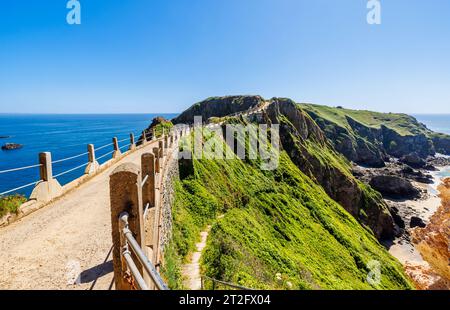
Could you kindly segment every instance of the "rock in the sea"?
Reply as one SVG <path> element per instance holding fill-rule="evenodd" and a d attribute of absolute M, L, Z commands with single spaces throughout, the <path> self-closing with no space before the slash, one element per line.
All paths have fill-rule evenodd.
<path fill-rule="evenodd" d="M 410 222 L 410 227 L 412 228 L 416 227 L 425 228 L 426 226 L 426 225 L 422 219 L 418 217 L 414 216 L 412 216 Z"/>
<path fill-rule="evenodd" d="M 387 175 L 379 175 L 373 177 L 370 181 L 370 185 L 384 195 L 384 196 L 396 198 L 406 198 L 410 199 L 420 197 L 420 192 L 413 186 L 411 182 L 403 178 L 397 176 Z"/>
<path fill-rule="evenodd" d="M 12 150 L 19 149 L 23 147 L 23 145 L 15 143 L 6 143 L 6 144 L 2 146 L 2 150 Z"/>
<path fill-rule="evenodd" d="M 414 152 L 400 158 L 400 161 L 414 168 L 422 168 L 426 166 L 426 161 L 422 158 L 415 152 Z"/>
<path fill-rule="evenodd" d="M 10 136 L 0 135 L 0 139 L 6 139 L 10 138 Z"/>

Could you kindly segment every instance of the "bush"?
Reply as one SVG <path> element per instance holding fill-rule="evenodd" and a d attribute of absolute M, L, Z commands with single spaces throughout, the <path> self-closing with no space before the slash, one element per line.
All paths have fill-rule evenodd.
<path fill-rule="evenodd" d="M 15 195 L 0 197 L 0 217 L 1 217 L 9 213 L 17 213 L 20 206 L 21 205 L 27 200 L 24 196 L 20 195 L 16 194 L 18 195 Z"/>

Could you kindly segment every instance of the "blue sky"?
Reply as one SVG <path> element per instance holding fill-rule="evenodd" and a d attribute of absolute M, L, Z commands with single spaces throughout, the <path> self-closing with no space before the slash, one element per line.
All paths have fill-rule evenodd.
<path fill-rule="evenodd" d="M 73 26 L 66 24 L 66 0 L 2 0 L 0 4 L 0 112 L 53 113 L 123 113 L 180 112 L 195 102 L 210 96 L 240 94 L 259 94 L 268 98 L 276 96 L 289 97 L 297 101 L 384 111 L 415 113 L 450 113 L 450 0 L 382 0 L 382 24 L 374 26 L 366 23 L 366 0 L 158 0 L 81 0 L 82 24 Z"/>

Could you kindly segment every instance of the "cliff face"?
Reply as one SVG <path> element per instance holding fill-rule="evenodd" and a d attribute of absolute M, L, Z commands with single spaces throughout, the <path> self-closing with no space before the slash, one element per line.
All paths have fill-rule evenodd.
<path fill-rule="evenodd" d="M 302 106 L 321 128 L 337 150 L 350 160 L 361 165 L 373 167 L 383 167 L 385 161 L 389 155 L 398 158 L 413 153 L 425 158 L 438 152 L 450 155 L 450 136 L 443 134 L 436 134 L 428 129 L 414 118 L 405 114 L 383 113 L 353 110 L 308 104 Z"/>
<path fill-rule="evenodd" d="M 299 105 L 288 99 L 273 99 L 267 110 L 267 114 L 271 122 L 280 124 L 280 133 L 281 145 L 299 169 L 322 186 L 328 195 L 340 204 L 361 223 L 371 228 L 378 239 L 393 237 L 394 227 L 393 220 L 386 205 L 380 195 L 367 186 L 356 180 L 350 172 L 351 168 L 349 163 L 339 154 L 335 152 L 332 146 L 322 131 L 313 120 Z"/>
<path fill-rule="evenodd" d="M 264 99 L 259 96 L 227 96 L 225 97 L 215 97 L 209 98 L 201 102 L 197 103 L 172 120 L 173 124 L 191 124 L 194 120 L 194 116 L 201 116 L 205 123 L 210 117 L 222 117 L 253 108 L 264 103 Z"/>
<path fill-rule="evenodd" d="M 412 232 L 413 240 L 423 257 L 431 266 L 432 270 L 442 278 L 441 285 L 447 289 L 450 289 L 450 267 L 449 263 L 450 235 L 450 178 L 447 178 L 439 188 L 442 204 L 436 213 L 431 217 L 430 222 L 425 228 L 417 228 Z"/>

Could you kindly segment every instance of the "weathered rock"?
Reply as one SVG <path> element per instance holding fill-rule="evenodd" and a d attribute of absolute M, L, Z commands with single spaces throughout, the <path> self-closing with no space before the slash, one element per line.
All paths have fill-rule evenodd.
<path fill-rule="evenodd" d="M 322 150 L 330 150 L 334 152 L 329 141 L 322 131 L 308 114 L 292 100 L 280 98 L 274 98 L 271 105 L 266 110 L 270 122 L 280 123 L 280 136 L 282 148 L 289 154 L 291 159 L 301 171 L 319 183 L 330 197 L 339 203 L 358 220 L 371 228 L 377 238 L 382 239 L 394 237 L 394 223 L 385 203 L 382 199 L 375 199 L 362 190 L 355 178 L 349 176 L 337 166 L 323 162 L 317 154 Z M 317 153 L 307 147 L 312 144 L 316 145 Z M 364 208 L 366 216 L 361 215 Z"/>
<path fill-rule="evenodd" d="M 413 152 L 400 158 L 400 162 L 404 163 L 414 168 L 424 168 L 426 165 L 426 161 L 422 158 L 415 152 Z"/>
<path fill-rule="evenodd" d="M 416 227 L 425 228 L 426 226 L 426 225 L 422 219 L 418 217 L 414 216 L 410 218 L 410 227 L 412 228 Z"/>
<path fill-rule="evenodd" d="M 411 182 L 403 178 L 397 176 L 385 175 L 379 175 L 373 177 L 369 183 L 373 188 L 377 190 L 385 196 L 389 197 L 398 198 L 404 198 L 411 199 L 416 198 L 420 196 L 420 192 L 413 186 Z"/>
<path fill-rule="evenodd" d="M 12 143 L 6 143 L 6 144 L 2 146 L 2 150 L 14 150 L 22 148 L 23 146 L 22 144 Z"/>
<path fill-rule="evenodd" d="M 225 97 L 215 97 L 209 98 L 192 106 L 187 110 L 171 121 L 175 124 L 192 124 L 194 121 L 194 116 L 201 116 L 204 122 L 213 117 L 224 117 L 238 112 L 242 112 L 255 107 L 264 103 L 264 99 L 259 96 L 229 96 Z"/>

